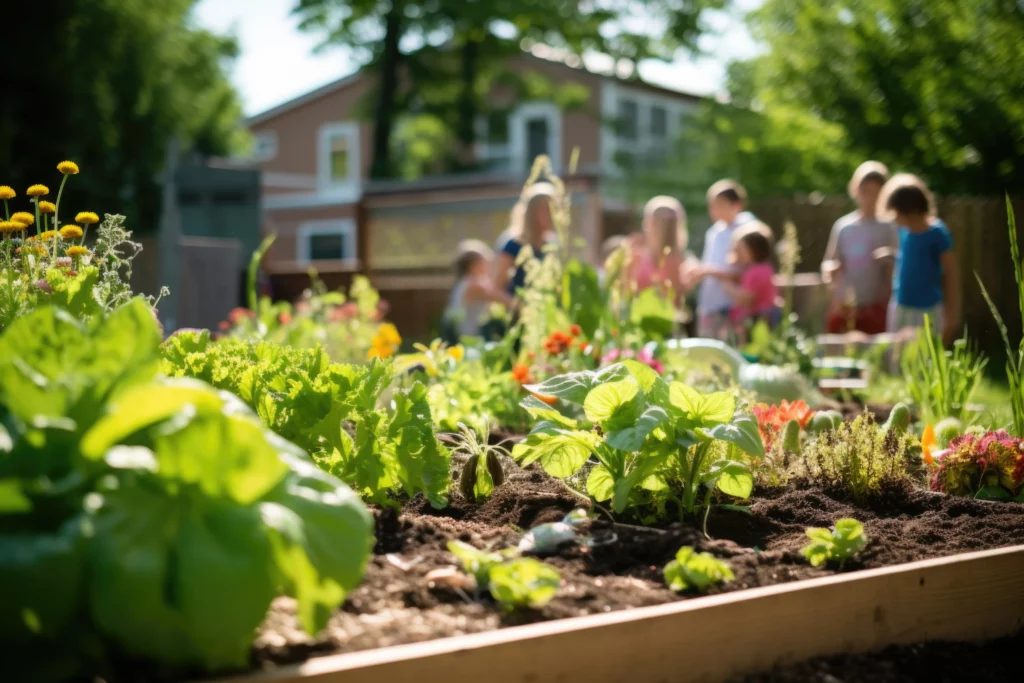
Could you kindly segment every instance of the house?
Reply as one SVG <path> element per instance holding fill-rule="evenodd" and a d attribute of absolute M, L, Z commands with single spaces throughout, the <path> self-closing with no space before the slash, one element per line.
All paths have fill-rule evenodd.
<path fill-rule="evenodd" d="M 473 236 L 491 243 L 507 226 L 508 215 L 536 155 L 547 154 L 572 195 L 574 237 L 582 237 L 583 256 L 596 261 L 603 237 L 632 228 L 629 207 L 602 197 L 602 186 L 619 172 L 622 159 L 639 155 L 655 161 L 676 136 L 685 116 L 701 101 L 697 97 L 635 81 L 626 81 L 523 53 L 515 68 L 537 72 L 557 87 L 575 83 L 586 87 L 587 99 L 583 106 L 562 112 L 552 101 L 509 102 L 512 93 L 496 88 L 490 95 L 493 105 L 509 112 L 507 116 L 481 117 L 475 155 L 483 171 L 455 176 L 430 177 L 414 182 L 369 180 L 372 124 L 357 117 L 356 106 L 372 87 L 373 76 L 359 71 L 248 119 L 247 123 L 256 141 L 253 163 L 262 171 L 262 231 L 279 235 L 264 264 L 278 298 L 294 298 L 308 285 L 308 270 L 313 266 L 329 286 L 342 285 L 355 272 L 366 272 L 392 306 L 393 315 L 410 335 L 427 335 L 438 320 L 452 282 L 451 263 L 458 241 Z M 565 174 L 574 149 L 578 149 L 576 172 L 569 178 Z"/>

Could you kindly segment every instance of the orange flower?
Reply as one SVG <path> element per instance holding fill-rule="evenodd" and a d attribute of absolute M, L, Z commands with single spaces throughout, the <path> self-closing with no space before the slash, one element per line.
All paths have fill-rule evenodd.
<path fill-rule="evenodd" d="M 546 352 L 552 355 L 556 355 L 560 354 L 572 346 L 573 338 L 570 334 L 560 330 L 556 330 L 544 341 L 543 346 Z"/>
<path fill-rule="evenodd" d="M 582 334 L 582 330 L 580 326 L 576 324 L 572 324 L 569 329 L 570 334 L 574 337 L 578 337 Z"/>
<path fill-rule="evenodd" d="M 512 375 L 515 380 L 521 384 L 529 384 L 533 383 L 533 378 L 530 372 L 529 366 L 520 363 L 515 365 L 512 370 Z"/>
<path fill-rule="evenodd" d="M 924 463 L 930 466 L 934 464 L 934 458 L 932 454 L 934 448 L 938 445 L 933 426 L 929 423 L 925 428 L 921 440 L 921 444 Z"/>
<path fill-rule="evenodd" d="M 805 428 L 814 413 L 803 400 L 799 400 L 792 403 L 784 399 L 779 405 L 771 406 L 762 403 L 754 406 L 752 410 L 757 421 L 762 440 L 766 448 L 770 449 L 781 431 L 789 420 L 796 420 L 802 429 Z"/>

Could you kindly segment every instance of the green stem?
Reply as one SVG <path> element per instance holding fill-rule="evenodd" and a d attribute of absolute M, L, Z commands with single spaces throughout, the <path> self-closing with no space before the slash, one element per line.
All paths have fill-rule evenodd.
<path fill-rule="evenodd" d="M 69 175 L 64 175 L 61 184 L 59 188 L 57 197 L 55 205 L 54 218 L 54 230 L 58 229 L 59 221 L 58 223 L 59 208 L 63 189 Z M 38 203 L 37 205 L 37 211 L 38 209 Z"/>
<path fill-rule="evenodd" d="M 41 220 L 40 215 L 39 202 L 38 198 L 34 198 L 33 202 L 35 206 L 35 222 L 37 234 L 38 235 L 40 231 Z"/>
<path fill-rule="evenodd" d="M 8 220 L 9 222 L 10 218 L 9 204 L 7 199 L 5 199 L 4 202 L 6 218 L 7 222 Z"/>

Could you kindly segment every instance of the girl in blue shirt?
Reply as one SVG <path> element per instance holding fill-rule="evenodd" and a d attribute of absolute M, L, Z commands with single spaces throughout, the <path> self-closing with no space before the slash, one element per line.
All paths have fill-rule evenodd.
<path fill-rule="evenodd" d="M 530 245 L 533 259 L 540 259 L 543 255 L 544 246 L 553 240 L 553 222 L 551 212 L 551 204 L 554 194 L 554 187 L 545 181 L 529 186 L 512 211 L 511 225 L 498 239 L 497 250 L 498 254 L 495 260 L 494 279 L 496 286 L 514 297 L 526 282 L 526 263 L 519 262 L 519 254 L 524 246 Z"/>
<path fill-rule="evenodd" d="M 937 218 L 933 196 L 920 178 L 910 174 L 897 174 L 883 187 L 879 200 L 879 212 L 898 226 L 899 250 L 896 257 L 892 300 L 889 307 L 888 328 L 891 332 L 923 326 L 925 315 L 930 317 L 933 329 L 941 331 L 946 344 L 951 344 L 959 335 L 961 322 L 959 273 L 951 236 L 945 224 Z"/>

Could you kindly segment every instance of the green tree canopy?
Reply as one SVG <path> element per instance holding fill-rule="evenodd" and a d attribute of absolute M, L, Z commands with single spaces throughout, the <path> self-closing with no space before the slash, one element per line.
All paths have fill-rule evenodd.
<path fill-rule="evenodd" d="M 840 126 L 851 148 L 861 156 L 879 158 L 898 168 L 920 173 L 940 192 L 991 194 L 1018 187 L 1024 167 L 1024 73 L 1019 66 L 1024 58 L 1024 5 L 1012 0 L 767 0 L 749 19 L 753 32 L 769 49 L 756 63 L 757 98 L 768 107 L 776 102 Z"/>
<path fill-rule="evenodd" d="M 245 144 L 240 103 L 224 72 L 224 61 L 237 55 L 235 41 L 194 27 L 190 15 L 196 0 L 92 0 L 70 3 L 59 0 L 37 0 L 19 5 L 17 26 L 5 32 L 4 96 L 0 98 L 0 183 L 12 185 L 22 197 L 28 184 L 42 182 L 52 186 L 58 177 L 54 165 L 63 158 L 76 161 L 83 168 L 66 199 L 72 214 L 81 209 L 127 214 L 135 231 L 155 229 L 159 211 L 158 179 L 170 137 L 180 135 L 184 148 L 207 154 L 224 154 Z"/>

